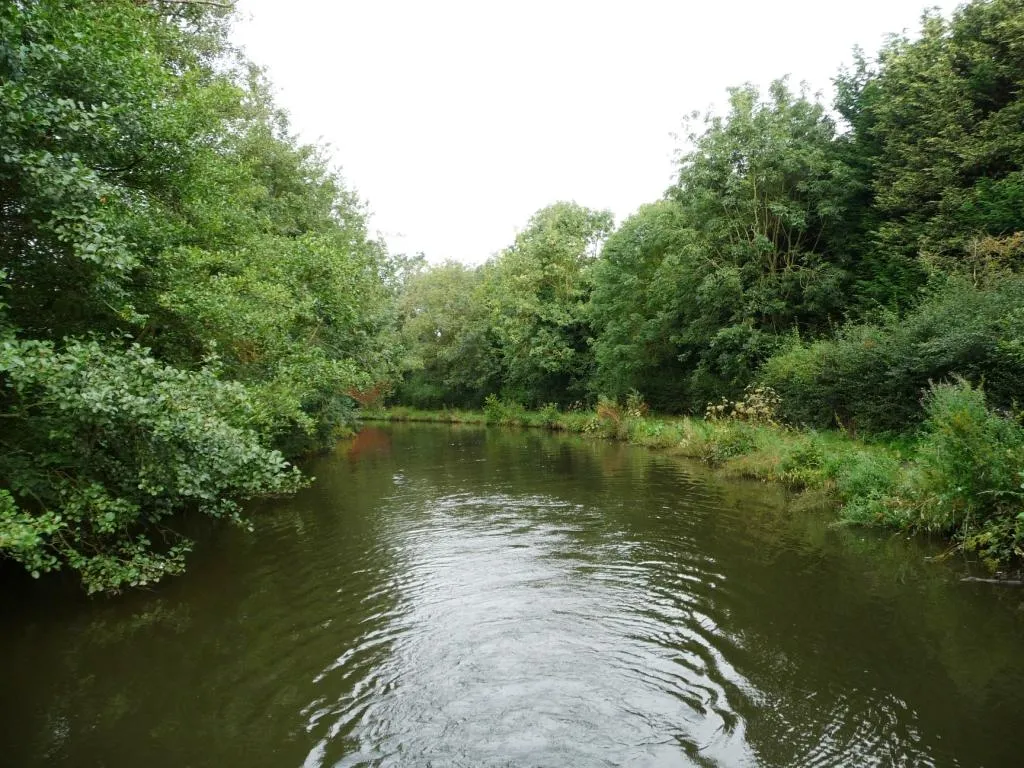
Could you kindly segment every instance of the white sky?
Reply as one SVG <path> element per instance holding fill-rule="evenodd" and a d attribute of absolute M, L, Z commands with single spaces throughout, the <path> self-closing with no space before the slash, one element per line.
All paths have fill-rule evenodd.
<path fill-rule="evenodd" d="M 497 2 L 490 0 L 238 0 L 240 15 L 234 38 L 255 62 L 264 66 L 302 139 L 329 143 L 347 181 L 370 203 L 373 228 L 385 237 L 392 252 L 425 252 L 430 260 L 480 261 L 509 244 L 534 211 L 557 200 L 571 200 L 595 208 L 611 208 L 618 222 L 640 205 L 657 199 L 672 180 L 674 137 L 686 113 L 724 104 L 726 87 L 749 81 L 764 85 L 785 73 L 830 95 L 830 80 L 856 43 L 875 53 L 888 32 L 916 31 L 924 0 L 706 0 L 605 2 L 568 0 Z M 933 2 L 948 14 L 956 2 Z"/>

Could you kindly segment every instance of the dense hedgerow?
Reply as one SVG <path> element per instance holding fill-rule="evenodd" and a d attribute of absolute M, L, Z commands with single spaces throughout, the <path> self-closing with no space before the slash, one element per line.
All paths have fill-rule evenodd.
<path fill-rule="evenodd" d="M 1009 410 L 1022 393 L 1020 381 L 1024 381 L 1024 278 L 1007 276 L 994 286 L 977 286 L 962 278 L 953 278 L 929 292 L 914 309 L 902 315 L 890 314 L 875 324 L 851 324 L 841 329 L 836 338 L 807 343 L 796 342 L 767 361 L 760 374 L 762 380 L 782 395 L 782 413 L 790 422 L 818 427 L 838 426 L 864 432 L 894 432 L 913 428 L 925 418 L 923 398 L 931 383 L 948 381 L 957 376 L 976 384 L 983 384 L 990 406 Z"/>

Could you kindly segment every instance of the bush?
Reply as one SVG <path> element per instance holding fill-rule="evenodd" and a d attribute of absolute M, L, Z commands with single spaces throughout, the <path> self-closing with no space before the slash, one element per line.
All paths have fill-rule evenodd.
<path fill-rule="evenodd" d="M 628 417 L 637 419 L 646 417 L 650 410 L 641 393 L 634 389 L 629 392 L 626 399 L 625 411 Z"/>
<path fill-rule="evenodd" d="M 594 429 L 607 437 L 625 439 L 628 428 L 626 421 L 626 415 L 617 401 L 606 397 L 600 397 L 596 407 L 596 417 Z"/>
<path fill-rule="evenodd" d="M 742 423 L 725 423 L 723 424 L 706 424 L 702 430 L 696 431 L 688 437 L 689 445 L 687 453 L 712 466 L 720 465 L 731 459 L 751 453 L 756 447 L 756 437 L 754 428 Z"/>
<path fill-rule="evenodd" d="M 721 419 L 735 421 L 741 421 L 754 424 L 777 425 L 777 415 L 780 405 L 780 398 L 777 392 L 770 387 L 749 385 L 745 388 L 743 397 L 734 401 L 724 397 L 719 404 L 708 403 L 705 412 L 705 419 L 713 421 Z"/>
<path fill-rule="evenodd" d="M 520 405 L 514 402 L 500 399 L 497 395 L 491 394 L 485 398 L 483 409 L 487 423 L 491 424 L 514 425 L 522 424 L 527 416 L 527 411 Z"/>
<path fill-rule="evenodd" d="M 987 408 L 984 391 L 963 380 L 932 386 L 924 400 L 926 415 L 919 444 L 908 466 L 902 469 L 891 460 L 864 456 L 839 474 L 839 494 L 846 502 L 842 516 L 850 522 L 880 524 L 953 536 L 965 550 L 975 552 L 992 567 L 1024 556 L 1024 428 L 1014 419 Z"/>
<path fill-rule="evenodd" d="M 796 437 L 787 451 L 783 453 L 778 468 L 779 476 L 789 487 L 809 487 L 815 485 L 821 477 L 829 472 L 826 450 L 817 435 L 809 434 Z"/>
<path fill-rule="evenodd" d="M 833 469 L 837 485 L 837 496 L 848 505 L 853 504 L 863 504 L 867 501 L 878 501 L 884 496 L 890 493 L 900 478 L 900 461 L 888 452 L 863 450 L 851 452 L 842 457 L 842 462 Z M 852 508 L 848 507 L 844 509 L 844 517 L 851 518 Z"/>
<path fill-rule="evenodd" d="M 558 426 L 560 414 L 557 403 L 547 403 L 539 410 L 539 416 L 544 425 L 550 428 Z"/>
<path fill-rule="evenodd" d="M 988 562 L 1004 561 L 1023 555 L 1024 527 L 1024 430 L 1016 420 L 1002 416 L 987 408 L 983 391 L 962 381 L 932 388 L 926 400 L 927 413 L 926 430 L 918 455 L 919 472 L 915 474 L 921 498 L 927 505 L 921 508 L 925 526 L 933 530 L 958 533 L 966 549 L 977 551 Z"/>
<path fill-rule="evenodd" d="M 795 342 L 765 362 L 759 379 L 781 395 L 781 415 L 788 421 L 818 427 L 840 426 L 853 432 L 896 432 L 913 428 L 926 417 L 921 398 L 931 382 L 947 382 L 958 376 L 979 386 L 983 381 L 990 404 L 1003 409 L 1012 407 L 1024 369 L 1024 278 L 1008 277 L 996 287 L 986 290 L 957 277 L 935 289 L 913 310 L 904 316 L 886 315 L 876 324 L 846 326 L 835 339 L 806 343 Z"/>
<path fill-rule="evenodd" d="M 34 574 L 67 566 L 79 573 L 88 591 L 117 591 L 125 586 L 143 585 L 182 570 L 190 542 L 160 527 L 162 520 L 187 509 L 245 524 L 238 502 L 263 494 L 293 491 L 301 482 L 298 472 L 276 451 L 265 448 L 252 425 L 261 423 L 258 404 L 242 384 L 221 381 L 210 366 L 191 373 L 160 364 L 139 347 L 117 352 L 93 342 L 71 342 L 60 352 L 49 343 L 8 341 L 0 344 L 0 396 L 4 403 L 4 452 L 0 459 L 0 479 L 9 489 L 0 491 L 0 554 L 19 562 Z M 151 539 L 155 531 L 167 545 L 156 546 Z"/>

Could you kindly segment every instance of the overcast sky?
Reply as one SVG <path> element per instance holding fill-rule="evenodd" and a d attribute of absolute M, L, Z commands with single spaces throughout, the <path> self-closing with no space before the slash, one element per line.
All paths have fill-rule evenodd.
<path fill-rule="evenodd" d="M 240 0 L 235 39 L 255 62 L 266 67 L 297 132 L 306 140 L 327 142 L 346 179 L 368 201 L 373 214 L 371 228 L 384 236 L 393 252 L 425 252 L 429 259 L 480 262 L 509 243 L 535 210 L 558 200 L 573 200 L 591 207 L 612 209 L 618 223 L 641 204 L 657 199 L 672 180 L 674 137 L 686 113 L 724 104 L 726 87 L 749 81 L 763 85 L 783 74 L 830 94 L 830 79 L 857 44 L 874 53 L 888 33 L 917 30 L 923 0 L 766 0 L 587 1 L 452 2 L 447 0 Z M 937 3 L 947 13 L 956 3 Z"/>

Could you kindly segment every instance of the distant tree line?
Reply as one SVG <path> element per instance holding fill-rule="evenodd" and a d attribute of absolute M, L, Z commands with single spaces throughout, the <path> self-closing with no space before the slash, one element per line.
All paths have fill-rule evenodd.
<path fill-rule="evenodd" d="M 1021 396 L 1024 366 L 1024 83 L 1024 4 L 1018 0 L 977 0 L 958 9 L 950 20 L 927 11 L 918 38 L 893 37 L 873 59 L 856 51 L 853 65 L 837 74 L 832 106 L 780 79 L 764 95 L 751 85 L 731 89 L 726 113 L 693 119 L 675 185 L 613 230 L 610 215 L 563 202 L 538 212 L 510 247 L 475 269 L 450 262 L 410 274 L 400 297 L 406 373 L 395 394 L 397 401 L 422 407 L 479 406 L 489 393 L 528 406 L 619 399 L 634 391 L 662 412 L 702 413 L 708 401 L 737 396 L 751 383 L 769 384 L 781 393 L 784 412 L 793 423 L 885 432 L 911 430 L 924 416 L 921 398 L 929 383 L 958 375 L 983 385 L 990 405 L 1009 411 Z"/>

